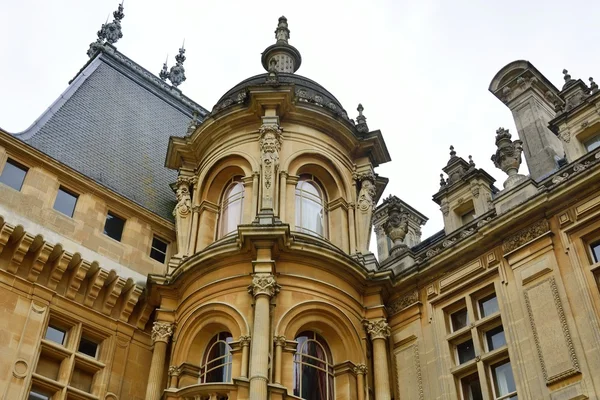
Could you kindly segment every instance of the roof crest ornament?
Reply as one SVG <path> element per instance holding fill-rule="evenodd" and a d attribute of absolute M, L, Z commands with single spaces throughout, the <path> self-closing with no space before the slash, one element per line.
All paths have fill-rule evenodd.
<path fill-rule="evenodd" d="M 159 74 L 159 78 L 163 81 L 169 80 L 174 87 L 178 86 L 186 80 L 185 71 L 183 64 L 186 60 L 185 51 L 184 45 L 186 44 L 184 39 L 182 46 L 179 50 L 178 54 L 175 56 L 176 64 L 169 69 L 167 64 L 168 60 L 168 55 Z"/>
<path fill-rule="evenodd" d="M 123 37 L 122 31 L 121 22 L 125 15 L 123 14 L 124 6 L 124 0 L 119 5 L 117 10 L 113 12 L 113 21 L 109 23 L 107 18 L 106 23 L 102 24 L 101 29 L 97 33 L 97 40 L 90 44 L 87 54 L 90 58 L 106 43 L 113 45 L 121 38 Z"/>
<path fill-rule="evenodd" d="M 168 63 L 168 54 L 167 56 L 164 63 L 163 64 L 162 70 L 159 73 L 159 77 L 162 81 L 166 81 L 166 80 L 168 77 L 169 76 L 167 63 Z"/>
<path fill-rule="evenodd" d="M 359 103 L 357 109 L 358 110 L 359 114 L 356 119 L 357 122 L 356 127 L 357 131 L 361 132 L 362 133 L 367 133 L 370 131 L 366 122 L 366 118 L 363 114 L 364 108 L 361 103 Z"/>
<path fill-rule="evenodd" d="M 564 76 L 565 83 L 562 88 L 563 90 L 572 85 L 576 82 L 574 79 L 573 80 L 570 74 L 569 74 L 567 69 L 563 69 L 562 74 L 563 72 Z"/>

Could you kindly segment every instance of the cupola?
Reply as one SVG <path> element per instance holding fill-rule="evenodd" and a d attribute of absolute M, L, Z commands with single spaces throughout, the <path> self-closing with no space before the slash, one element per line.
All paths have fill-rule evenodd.
<path fill-rule="evenodd" d="M 279 18 L 278 26 L 275 31 L 276 43 L 266 48 L 262 54 L 261 61 L 263 66 L 268 72 L 287 73 L 295 73 L 300 67 L 302 59 L 299 51 L 288 43 L 290 36 L 290 31 L 288 27 L 287 19 L 284 15 Z"/>

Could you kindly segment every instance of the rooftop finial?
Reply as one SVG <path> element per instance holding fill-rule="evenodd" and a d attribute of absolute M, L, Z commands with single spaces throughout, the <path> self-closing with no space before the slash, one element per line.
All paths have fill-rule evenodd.
<path fill-rule="evenodd" d="M 362 133 L 368 133 L 369 129 L 366 122 L 366 118 L 363 114 L 364 108 L 359 102 L 357 109 L 359 113 L 359 114 L 356 119 L 357 122 L 356 127 L 357 130 Z"/>
<path fill-rule="evenodd" d="M 454 146 L 452 145 L 450 145 L 450 158 L 452 158 L 456 157 L 456 151 L 454 150 Z"/>
<path fill-rule="evenodd" d="M 163 64 L 162 70 L 159 73 L 159 77 L 162 81 L 166 81 L 166 80 L 169 76 L 168 68 L 167 64 L 168 60 L 168 54 L 167 56 L 164 63 Z"/>
<path fill-rule="evenodd" d="M 279 43 L 283 43 L 288 44 L 288 41 L 290 37 L 290 31 L 288 28 L 287 18 L 285 16 L 281 16 L 279 19 L 278 25 L 275 31 L 275 36 L 278 44 Z"/>
<path fill-rule="evenodd" d="M 185 54 L 184 43 L 175 57 L 176 62 L 175 66 L 171 67 L 169 74 L 169 79 L 173 86 L 177 87 L 186 80 L 185 71 L 183 64 L 186 59 Z"/>
<path fill-rule="evenodd" d="M 563 90 L 568 87 L 575 83 L 575 81 L 568 72 L 568 70 L 567 69 L 563 69 L 562 74 L 563 72 L 564 76 L 565 83 L 562 88 Z"/>
<path fill-rule="evenodd" d="M 443 173 L 440 173 L 440 187 L 442 187 L 446 186 L 447 183 L 444 177 Z"/>
<path fill-rule="evenodd" d="M 97 33 L 98 39 L 94 42 L 91 43 L 87 53 L 90 58 L 101 48 L 104 43 L 115 44 L 119 39 L 123 37 L 121 25 L 121 21 L 125 16 L 123 12 L 124 8 L 124 2 L 122 1 L 119 5 L 117 10 L 113 12 L 113 21 L 109 23 L 107 18 L 106 24 L 102 24 L 101 29 Z"/>
<path fill-rule="evenodd" d="M 599 89 L 598 84 L 594 81 L 593 77 L 591 77 L 589 78 L 590 84 L 591 93 L 596 93 Z"/>
<path fill-rule="evenodd" d="M 470 168 L 475 168 L 475 163 L 472 158 L 472 155 L 470 155 L 468 156 Z"/>

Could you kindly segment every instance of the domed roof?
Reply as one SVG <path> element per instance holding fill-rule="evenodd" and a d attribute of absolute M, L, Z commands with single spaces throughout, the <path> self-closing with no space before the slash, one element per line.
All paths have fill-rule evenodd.
<path fill-rule="evenodd" d="M 212 115 L 232 105 L 243 103 L 247 97 L 247 88 L 254 86 L 270 86 L 295 85 L 295 100 L 297 101 L 316 105 L 327 109 L 334 114 L 340 116 L 349 121 L 348 114 L 336 97 L 317 82 L 299 75 L 288 73 L 277 73 L 277 83 L 270 81 L 270 73 L 264 73 L 249 78 L 239 83 L 227 92 L 221 97 L 213 108 Z"/>

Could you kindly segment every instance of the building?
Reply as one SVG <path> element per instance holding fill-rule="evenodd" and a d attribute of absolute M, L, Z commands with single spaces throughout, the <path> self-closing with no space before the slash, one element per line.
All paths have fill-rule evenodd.
<path fill-rule="evenodd" d="M 181 48 L 175 63 L 155 76 L 116 50 L 124 17 L 122 4 L 88 49 L 90 58 L 63 94 L 28 130 L 16 134 L 0 131 L 0 397 L 4 399 L 124 399 L 173 400 L 202 399 L 412 400 L 419 399 L 597 399 L 600 393 L 600 216 L 600 93 L 591 78 L 589 86 L 565 73 L 565 85 L 559 90 L 528 61 L 510 62 L 492 78 L 489 90 L 511 110 L 516 122 L 518 140 L 501 127 L 496 134 L 494 164 L 508 175 L 500 190 L 488 173 L 451 151 L 434 198 L 444 216 L 444 229 L 427 239 L 420 236 L 427 217 L 394 195 L 380 200 L 388 179 L 375 174 L 376 167 L 391 160 L 381 131 L 369 129 L 361 105 L 353 121 L 335 96 L 318 83 L 296 74 L 302 60 L 299 50 L 290 45 L 287 19 L 280 17 L 275 34 L 277 42 L 264 50 L 261 61 L 267 72 L 244 80 L 224 94 L 210 112 L 190 99 L 177 88 L 185 79 L 185 50 Z M 374 228 L 379 258 L 369 252 L 369 242 Z M 522 153 L 531 171 L 519 175 Z"/>

